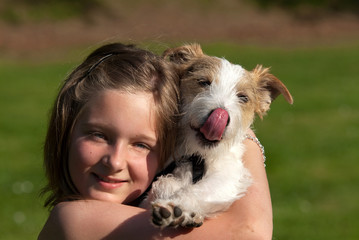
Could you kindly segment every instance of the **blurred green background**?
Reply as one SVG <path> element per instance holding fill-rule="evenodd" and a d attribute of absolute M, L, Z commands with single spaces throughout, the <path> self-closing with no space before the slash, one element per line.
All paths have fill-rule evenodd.
<path fill-rule="evenodd" d="M 259 118 L 255 123 L 256 133 L 265 147 L 267 158 L 267 171 L 272 195 L 274 218 L 274 239 L 359 239 L 359 193 L 358 189 L 359 183 L 359 101 L 358 96 L 359 22 L 357 1 L 295 1 L 289 6 L 283 1 L 216 0 L 182 1 L 153 0 L 149 1 L 79 0 L 75 1 L 14 0 L 0 2 L 0 134 L 0 225 L 1 239 L 35 239 L 47 217 L 48 213 L 42 206 L 44 199 L 39 198 L 39 192 L 46 182 L 42 166 L 42 147 L 48 119 L 48 113 L 62 80 L 93 48 L 105 42 L 117 41 L 134 42 L 159 53 L 169 46 L 174 46 L 187 42 L 200 42 L 206 54 L 224 57 L 251 70 L 257 63 L 271 68 L 272 73 L 284 82 L 294 97 L 294 105 L 288 105 L 281 96 L 272 105 L 271 110 L 262 122 Z"/>

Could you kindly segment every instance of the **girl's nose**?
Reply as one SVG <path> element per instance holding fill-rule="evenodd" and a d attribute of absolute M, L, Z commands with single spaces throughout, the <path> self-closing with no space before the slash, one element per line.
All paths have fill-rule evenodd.
<path fill-rule="evenodd" d="M 126 168 L 127 162 L 127 158 L 128 156 L 126 148 L 120 144 L 116 144 L 116 145 L 112 147 L 108 155 L 106 155 L 103 159 L 102 163 L 113 171 L 120 171 Z"/>

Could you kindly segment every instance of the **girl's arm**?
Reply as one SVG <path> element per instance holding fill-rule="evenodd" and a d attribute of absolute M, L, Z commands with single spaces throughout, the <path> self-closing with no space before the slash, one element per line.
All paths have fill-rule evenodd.
<path fill-rule="evenodd" d="M 201 227 L 193 229 L 188 229 L 180 228 L 176 229 L 166 228 L 161 230 L 153 226 L 150 222 L 151 216 L 151 211 L 143 209 L 115 203 L 92 200 L 67 202 L 58 204 L 52 211 L 38 239 L 111 239 L 193 239 L 271 239 L 272 235 L 272 209 L 269 189 L 261 152 L 257 144 L 250 140 L 245 140 L 245 144 L 247 148 L 243 157 L 244 163 L 251 173 L 254 182 L 244 197 L 235 202 L 228 211 L 219 215 L 215 218 L 206 220 Z M 251 130 L 250 135 L 255 136 Z"/>

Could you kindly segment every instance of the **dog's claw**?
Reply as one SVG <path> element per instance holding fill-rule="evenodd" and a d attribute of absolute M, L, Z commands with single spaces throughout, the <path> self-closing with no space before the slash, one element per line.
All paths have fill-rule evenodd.
<path fill-rule="evenodd" d="M 195 213 L 191 213 L 190 218 L 191 216 L 191 221 L 188 221 L 186 225 L 184 226 L 192 228 L 195 227 L 199 227 L 203 225 L 203 219 Z"/>
<path fill-rule="evenodd" d="M 171 222 L 169 226 L 173 227 L 180 226 L 183 222 L 185 219 L 183 215 L 182 217 L 178 218 L 179 219 L 172 221 L 174 222 Z"/>

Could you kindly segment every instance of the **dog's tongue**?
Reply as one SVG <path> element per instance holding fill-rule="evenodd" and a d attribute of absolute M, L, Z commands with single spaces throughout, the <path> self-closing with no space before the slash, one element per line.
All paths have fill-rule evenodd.
<path fill-rule="evenodd" d="M 218 108 L 213 111 L 204 124 L 200 129 L 200 131 L 204 136 L 207 140 L 212 141 L 221 140 L 224 131 L 227 124 L 229 115 L 227 111 L 223 109 L 219 108 Z"/>

